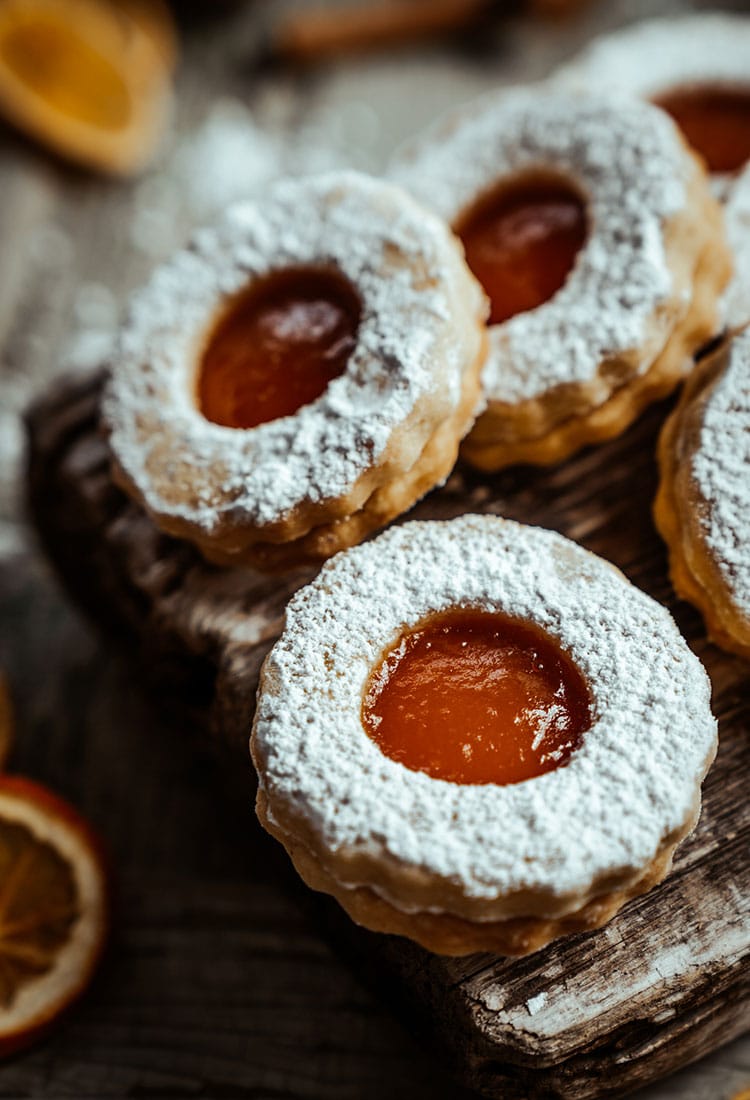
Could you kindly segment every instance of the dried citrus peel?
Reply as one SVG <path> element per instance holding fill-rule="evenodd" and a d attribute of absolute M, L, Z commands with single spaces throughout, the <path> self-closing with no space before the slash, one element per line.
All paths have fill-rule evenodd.
<path fill-rule="evenodd" d="M 143 167 L 152 156 L 167 117 L 170 101 L 168 69 L 151 32 L 124 10 L 115 9 L 105 0 L 6 0 L 0 7 L 0 111 L 16 126 L 74 161 L 115 174 L 129 174 Z"/>
<path fill-rule="evenodd" d="M 0 1055 L 6 1055 L 33 1042 L 47 1031 L 56 1018 L 78 998 L 90 981 L 104 945 L 108 923 L 108 893 L 105 866 L 98 840 L 77 812 L 45 788 L 29 779 L 0 776 Z"/>
<path fill-rule="evenodd" d="M 178 57 L 178 43 L 176 27 L 170 10 L 165 0 L 116 0 L 115 10 L 123 15 L 126 20 L 133 22 L 150 38 L 160 57 L 170 71 L 175 68 Z M 126 27 L 126 31 L 132 35 L 132 30 Z"/>

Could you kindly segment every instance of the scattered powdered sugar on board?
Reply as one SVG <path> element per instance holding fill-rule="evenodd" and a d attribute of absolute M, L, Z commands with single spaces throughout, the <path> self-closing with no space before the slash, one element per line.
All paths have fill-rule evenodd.
<path fill-rule="evenodd" d="M 603 360 L 640 349 L 651 326 L 663 338 L 657 342 L 660 351 L 669 335 L 668 329 L 688 308 L 689 296 L 674 302 L 674 311 L 660 308 L 675 293 L 665 251 L 664 232 L 669 218 L 687 208 L 687 183 L 695 170 L 672 121 L 662 112 L 635 99 L 579 95 L 542 85 L 492 94 L 440 121 L 396 155 L 389 175 L 454 225 L 477 201 L 504 181 L 526 173 L 553 173 L 567 180 L 585 197 L 591 230 L 564 285 L 549 302 L 490 328 L 490 351 L 482 380 L 486 394 L 498 402 L 515 403 L 539 397 L 556 386 L 596 379 Z M 652 362 L 643 354 L 637 368 L 642 374 Z"/>
<path fill-rule="evenodd" d="M 18 238 L 19 247 L 10 260 L 14 276 L 4 290 L 5 306 L 12 304 L 5 332 L 6 342 L 0 353 L 0 553 L 0 559 L 22 552 L 26 545 L 26 510 L 24 506 L 25 446 L 24 413 L 35 393 L 49 384 L 50 374 L 58 369 L 59 327 L 66 319 L 65 304 L 68 288 L 74 285 L 72 275 L 77 258 L 74 238 L 55 221 L 46 219 L 29 226 Z"/>
<path fill-rule="evenodd" d="M 643 871 L 668 837 L 693 823 L 700 783 L 716 751 L 716 723 L 711 713 L 709 679 L 666 610 L 635 587 L 608 563 L 555 533 L 489 516 L 466 515 L 449 522 L 409 522 L 336 557 L 288 605 L 285 630 L 266 661 L 254 732 L 254 757 L 270 811 L 290 834 L 314 837 L 318 859 L 330 852 L 372 862 L 375 883 L 383 883 L 383 867 L 393 878 L 423 873 L 459 887 L 463 898 L 503 902 L 513 891 L 536 890 L 558 912 L 556 900 L 584 896 L 599 876 Z M 453 784 L 413 771 L 384 755 L 362 728 L 361 705 L 367 679 L 386 648 L 431 613 L 454 607 L 477 607 L 532 622 L 555 638 L 583 673 L 591 695 L 592 724 L 567 765 L 530 780 L 505 786 Z M 388 891 L 388 900 L 404 909 L 404 901 Z"/>
<path fill-rule="evenodd" d="M 284 139 L 266 132 L 255 123 L 250 113 L 238 102 L 220 100 L 211 110 L 204 122 L 186 137 L 177 149 L 171 167 L 174 178 L 184 185 L 183 193 L 190 212 L 199 218 L 210 217 L 232 203 L 252 195 L 283 172 L 287 158 Z"/>
<path fill-rule="evenodd" d="M 734 339 L 728 351 L 726 366 L 714 381 L 704 406 L 699 445 L 691 460 L 691 473 L 705 505 L 702 515 L 704 533 L 733 604 L 750 623 L 750 329 Z"/>
<path fill-rule="evenodd" d="M 546 991 L 542 991 L 537 995 L 529 999 L 526 1003 L 526 1008 L 530 1016 L 533 1016 L 545 1006 L 548 998 L 548 994 Z"/>

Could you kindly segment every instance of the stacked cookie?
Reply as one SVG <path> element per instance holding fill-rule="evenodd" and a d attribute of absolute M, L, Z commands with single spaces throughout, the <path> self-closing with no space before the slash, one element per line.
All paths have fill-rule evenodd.
<path fill-rule="evenodd" d="M 664 113 L 646 105 L 541 89 L 492 96 L 435 127 L 403 152 L 393 167 L 394 176 L 449 221 L 459 235 L 472 238 L 472 225 L 478 215 L 484 222 L 483 254 L 471 249 L 479 270 L 505 264 L 510 276 L 495 289 L 498 298 L 507 294 L 508 284 L 547 270 L 556 257 L 543 252 L 538 243 L 559 234 L 565 199 L 578 198 L 586 228 L 577 254 L 568 252 L 560 290 L 513 315 L 489 326 L 490 347 L 483 377 L 487 406 L 464 445 L 464 455 L 479 468 L 494 470 L 520 462 L 550 463 L 562 460 L 586 444 L 617 436 L 649 403 L 670 392 L 692 367 L 694 353 L 719 330 L 717 300 L 730 271 L 718 204 L 711 195 L 703 169 Z M 506 214 L 509 192 L 516 205 Z"/>
<path fill-rule="evenodd" d="M 668 873 L 676 846 L 695 825 L 700 809 L 700 785 L 717 749 L 708 678 L 665 609 L 635 588 L 613 566 L 554 533 L 489 516 L 464 516 L 449 522 L 405 523 L 334 559 L 290 601 L 283 634 L 264 664 L 251 745 L 259 781 L 257 811 L 262 824 L 284 845 L 305 882 L 334 896 L 356 921 L 374 929 L 408 936 L 438 953 L 461 955 L 482 950 L 521 956 L 566 933 L 589 931 L 607 922 L 627 900 L 648 890 Z M 435 695 L 438 700 L 426 732 L 427 752 L 414 760 L 413 732 Z M 497 782 L 500 763 L 524 767 L 524 780 Z M 445 780 L 440 758 L 456 743 L 460 762 Z M 396 710 L 379 705 L 385 693 L 403 689 Z M 562 658 L 583 682 L 583 700 L 578 698 Z M 431 634 L 415 666 L 412 648 L 426 632 Z M 365 730 L 374 716 L 379 745 Z M 482 752 L 481 769 L 469 767 Z"/>
<path fill-rule="evenodd" d="M 356 921 L 408 935 L 436 951 L 526 953 L 567 932 L 597 927 L 668 872 L 675 847 L 698 820 L 701 782 L 717 747 L 707 678 L 666 612 L 607 564 L 556 535 L 485 517 L 397 527 L 359 549 L 356 545 L 446 479 L 458 456 L 489 472 L 522 462 L 550 464 L 623 431 L 647 406 L 690 379 L 662 438 L 658 523 L 670 545 L 675 586 L 700 606 L 717 641 L 750 655 L 745 521 L 750 344 L 727 337 L 744 323 L 743 183 L 729 183 L 726 159 L 704 162 L 692 113 L 664 84 L 601 90 L 601 73 L 621 74 L 606 42 L 550 83 L 493 94 L 441 120 L 396 155 L 386 183 L 349 172 L 278 184 L 262 202 L 238 205 L 159 271 L 134 302 L 119 347 L 104 410 L 117 479 L 164 531 L 192 541 L 210 561 L 273 571 L 338 555 L 289 606 L 286 629 L 264 666 L 252 744 L 259 781 L 258 814 L 312 887 L 333 893 Z M 728 195 L 735 275 L 721 198 Z M 715 340 L 723 341 L 713 359 L 700 356 Z M 661 31 L 637 31 L 636 44 Z"/>
<path fill-rule="evenodd" d="M 447 227 L 396 187 L 352 173 L 340 173 L 308 180 L 284 182 L 272 189 L 264 203 L 231 208 L 218 226 L 203 231 L 156 274 L 133 302 L 121 339 L 105 409 L 117 480 L 145 507 L 164 531 L 193 541 L 210 561 L 275 569 L 324 558 L 356 542 L 403 511 L 449 474 L 479 399 L 479 375 L 484 355 L 484 298 Z"/>

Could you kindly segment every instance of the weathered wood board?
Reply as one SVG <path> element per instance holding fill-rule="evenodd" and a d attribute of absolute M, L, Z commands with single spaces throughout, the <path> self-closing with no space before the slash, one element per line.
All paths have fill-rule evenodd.
<path fill-rule="evenodd" d="M 617 442 L 582 454 L 553 471 L 518 470 L 487 478 L 459 467 L 444 489 L 427 496 L 409 518 L 445 518 L 467 511 L 494 512 L 559 530 L 616 563 L 635 583 L 672 608 L 682 630 L 711 673 L 721 737 L 720 753 L 704 787 L 704 811 L 696 832 L 680 850 L 671 877 L 653 893 L 634 901 L 604 930 L 562 941 L 527 959 L 505 960 L 483 954 L 457 960 L 439 958 L 401 939 L 358 930 L 332 903 L 322 902 L 316 912 L 331 937 L 373 975 L 399 1009 L 437 1041 L 462 1081 L 487 1096 L 585 1098 L 619 1096 L 698 1058 L 750 1028 L 750 810 L 746 793 L 750 775 L 750 668 L 708 644 L 698 614 L 672 598 L 664 552 L 649 517 L 655 485 L 654 442 L 666 407 L 655 408 Z M 146 516 L 111 483 L 106 445 L 98 430 L 99 374 L 60 384 L 30 412 L 29 496 L 38 531 L 66 586 L 94 620 L 120 636 L 179 716 L 244 750 L 260 664 L 279 631 L 288 594 L 308 575 L 303 571 L 281 579 L 210 567 L 187 545 L 160 535 Z"/>

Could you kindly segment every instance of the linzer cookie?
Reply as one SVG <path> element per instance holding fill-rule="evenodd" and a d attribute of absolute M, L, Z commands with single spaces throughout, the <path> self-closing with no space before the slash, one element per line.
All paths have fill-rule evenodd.
<path fill-rule="evenodd" d="M 648 20 L 595 40 L 582 53 L 554 77 L 562 85 L 587 90 L 608 90 L 653 101 L 676 120 L 688 142 L 704 159 L 718 186 L 750 160 L 750 18 L 739 14 L 713 13 Z"/>
<path fill-rule="evenodd" d="M 700 785 L 717 749 L 708 678 L 666 610 L 631 585 L 615 568 L 557 534 L 488 516 L 467 516 L 448 522 L 408 523 L 337 557 L 289 603 L 284 632 L 264 664 L 251 746 L 259 778 L 257 811 L 262 824 L 283 844 L 306 883 L 335 897 L 355 921 L 375 930 L 407 935 L 435 952 L 459 955 L 481 950 L 525 955 L 561 935 L 602 926 L 629 898 L 647 891 L 669 871 L 675 847 L 696 824 L 700 806 Z"/>
<path fill-rule="evenodd" d="M 656 524 L 668 545 L 670 572 L 677 593 L 700 608 L 711 636 L 720 646 L 750 659 L 750 425 L 750 329 L 725 344 L 698 367 L 688 383 L 677 408 L 665 425 L 658 448 L 661 480 L 655 508 Z"/>
<path fill-rule="evenodd" d="M 274 185 L 262 202 L 237 205 L 216 226 L 198 233 L 189 247 L 163 266 L 135 299 L 118 348 L 105 408 L 117 479 L 166 532 L 189 539 L 212 561 L 274 569 L 324 558 L 356 542 L 403 511 L 448 475 L 455 461 L 459 442 L 473 423 L 485 346 L 486 301 L 448 228 L 395 186 L 351 172 Z"/>
<path fill-rule="evenodd" d="M 587 444 L 619 435 L 648 404 L 670 392 L 692 367 L 693 355 L 719 328 L 717 300 L 731 273 L 719 206 L 710 194 L 705 173 L 668 116 L 646 103 L 559 92 L 542 86 L 486 97 L 438 123 L 399 154 L 391 174 L 446 219 L 464 242 L 468 262 L 491 298 L 490 349 L 482 381 L 488 405 L 464 445 L 463 454 L 478 467 L 495 470 L 518 462 L 555 463 Z"/>

